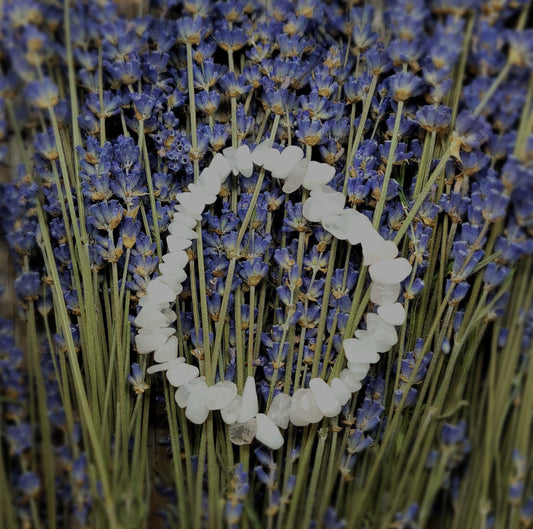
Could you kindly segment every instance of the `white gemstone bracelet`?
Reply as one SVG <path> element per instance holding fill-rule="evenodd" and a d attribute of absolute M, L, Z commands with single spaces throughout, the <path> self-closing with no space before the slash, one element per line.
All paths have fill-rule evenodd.
<path fill-rule="evenodd" d="M 279 449 L 285 442 L 279 428 L 286 429 L 290 421 L 294 426 L 303 426 L 320 421 L 324 417 L 336 417 L 367 375 L 370 364 L 378 362 L 380 353 L 388 352 L 397 342 L 396 326 L 403 324 L 405 317 L 404 306 L 397 301 L 401 289 L 400 284 L 411 272 L 411 266 L 406 259 L 397 257 L 398 249 L 394 243 L 383 239 L 372 226 L 367 217 L 351 208 L 344 208 L 345 196 L 326 185 L 334 176 L 334 168 L 327 164 L 308 160 L 299 146 L 289 146 L 280 152 L 267 139 L 250 152 L 249 146 L 230 147 L 215 155 L 209 166 L 202 171 L 195 183 L 189 185 L 189 191 L 177 195 L 178 204 L 166 238 L 168 250 L 159 266 L 160 275 L 149 283 L 146 294 L 139 302 L 141 309 L 135 320 L 137 328 L 136 347 L 140 354 L 153 353 L 157 364 L 147 369 L 149 374 L 164 370 L 170 384 L 178 388 L 174 397 L 191 422 L 202 425 L 211 410 L 220 410 L 223 421 L 236 431 L 241 427 L 250 430 L 257 440 L 272 449 Z M 248 177 L 252 176 L 254 164 L 270 171 L 273 177 L 285 181 L 282 190 L 289 194 L 303 187 L 311 192 L 303 206 L 303 217 L 312 222 L 318 222 L 337 239 L 346 240 L 353 245 L 362 244 L 363 265 L 368 265 L 371 279 L 370 299 L 377 307 L 377 313 L 366 314 L 366 330 L 356 330 L 354 337 L 343 340 L 343 349 L 348 363 L 338 376 L 327 383 L 320 378 L 310 379 L 309 388 L 298 388 L 292 396 L 280 392 L 273 398 L 267 414 L 260 413 L 254 377 L 247 377 L 241 396 L 237 392 L 237 387 L 232 381 L 221 381 L 209 387 L 197 366 L 186 363 L 184 358 L 178 356 L 178 340 L 172 324 L 178 317 L 171 306 L 183 289 L 182 284 L 187 278 L 185 270 L 189 260 L 187 249 L 198 236 L 194 229 L 206 206 L 215 202 L 222 184 L 231 173 Z M 237 432 L 231 440 L 239 444 Z"/>

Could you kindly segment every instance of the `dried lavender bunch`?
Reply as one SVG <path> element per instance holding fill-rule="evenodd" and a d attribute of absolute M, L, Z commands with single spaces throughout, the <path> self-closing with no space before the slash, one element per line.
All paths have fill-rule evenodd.
<path fill-rule="evenodd" d="M 111 2 L 58 4 L 28 0 L 6 3 L 3 14 L 0 138 L 10 140 L 8 155 L 22 158 L 17 180 L 2 187 L 2 226 L 18 272 L 15 288 L 29 333 L 24 363 L 14 363 L 30 390 L 19 393 L 20 421 L 2 400 L 2 434 L 6 441 L 1 478 L 10 492 L 4 503 L 7 525 L 145 527 L 152 507 L 150 492 L 155 475 L 170 525 L 301 527 L 426 527 L 433 515 L 446 527 L 518 527 L 531 519 L 531 493 L 527 484 L 533 378 L 530 362 L 533 134 L 531 76 L 533 44 L 526 3 L 389 2 L 383 8 L 308 0 L 264 6 L 257 2 L 141 2 L 137 19 L 123 19 Z M 289 425 L 282 450 L 270 452 L 245 437 L 241 448 L 231 445 L 229 428 L 212 412 L 204 426 L 192 426 L 176 402 L 165 377 L 145 375 L 151 359 L 136 350 L 134 318 L 167 249 L 165 236 L 179 198 L 224 147 L 255 146 L 266 137 L 280 150 L 291 144 L 302 146 L 309 159 L 327 163 L 336 171 L 329 188 L 344 193 L 350 205 L 366 215 L 383 238 L 395 242 L 413 267 L 400 296 L 407 313 L 397 345 L 377 364 L 339 416 L 302 428 Z M 256 171 L 248 178 L 230 177 L 196 228 L 198 237 L 189 251 L 188 279 L 175 303 L 179 355 L 215 380 L 231 380 L 241 389 L 247 376 L 254 376 L 260 401 L 266 408 L 279 391 L 290 394 L 316 376 L 331 377 L 345 365 L 341 342 L 365 326 L 365 315 L 372 312 L 369 274 L 360 252 L 303 216 L 306 191 L 282 192 L 279 182 Z M 9 467 L 4 462 L 15 450 L 21 424 L 28 424 L 29 445 Z"/>

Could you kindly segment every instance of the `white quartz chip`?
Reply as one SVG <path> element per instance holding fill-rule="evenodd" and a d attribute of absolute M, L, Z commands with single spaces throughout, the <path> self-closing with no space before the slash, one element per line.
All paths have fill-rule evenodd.
<path fill-rule="evenodd" d="M 244 423 L 257 415 L 258 411 L 258 401 L 255 383 L 255 378 L 250 376 L 251 377 L 247 377 L 243 391 L 240 410 L 238 418 L 238 422 Z"/>
<path fill-rule="evenodd" d="M 401 325 L 405 322 L 406 315 L 404 307 L 401 303 L 397 302 L 389 305 L 382 305 L 378 307 L 377 312 L 379 316 L 392 325 Z"/>
<path fill-rule="evenodd" d="M 233 400 L 237 393 L 237 387 L 232 381 L 220 381 L 206 389 L 206 405 L 211 410 L 219 410 L 225 407 Z"/>
<path fill-rule="evenodd" d="M 292 397 L 290 411 L 290 422 L 296 426 L 305 426 L 311 423 L 319 422 L 323 417 L 323 413 L 320 409 L 310 389 L 306 388 L 301 388 L 296 390 Z"/>
<path fill-rule="evenodd" d="M 404 258 L 398 258 L 396 259 L 385 259 L 371 265 L 369 268 L 370 275 L 372 280 L 384 284 L 391 285 L 401 283 L 411 273 L 412 267 L 408 260 Z"/>
<path fill-rule="evenodd" d="M 341 405 L 335 394 L 329 385 L 323 380 L 319 378 L 314 378 L 310 380 L 309 387 L 321 412 L 327 417 L 336 417 L 341 411 Z"/>
<path fill-rule="evenodd" d="M 335 168 L 326 163 L 313 161 L 310 161 L 308 165 L 302 185 L 305 189 L 311 190 L 325 185 L 331 181 L 335 175 Z"/>
<path fill-rule="evenodd" d="M 290 172 L 286 178 L 282 190 L 285 193 L 290 194 L 300 188 L 304 179 L 305 173 L 309 164 L 309 160 L 305 159 L 301 159 L 296 165 Z"/>
<path fill-rule="evenodd" d="M 191 380 L 177 389 L 175 393 L 175 400 L 180 408 L 184 408 L 188 405 L 189 399 L 193 389 L 197 385 L 201 385 L 203 390 L 207 391 L 208 388 L 206 383 L 206 379 L 203 375 L 202 377 L 198 377 Z"/>
<path fill-rule="evenodd" d="M 168 302 L 175 301 L 177 293 L 175 289 L 170 286 L 163 280 L 162 276 L 158 276 L 156 279 L 151 280 L 147 288 L 147 293 L 152 299 L 156 299 L 160 302 Z"/>
<path fill-rule="evenodd" d="M 352 394 L 344 382 L 336 377 L 331 380 L 331 388 L 334 393 L 342 406 L 344 406 L 351 398 Z"/>
<path fill-rule="evenodd" d="M 178 340 L 176 336 L 172 334 L 163 345 L 155 350 L 154 355 L 154 360 L 159 363 L 167 362 L 177 357 L 178 351 Z"/>
<path fill-rule="evenodd" d="M 369 339 L 350 338 L 343 341 L 343 347 L 347 360 L 353 362 L 363 362 L 374 363 L 378 362 L 380 357 L 373 341 Z"/>
<path fill-rule="evenodd" d="M 186 363 L 184 363 L 173 366 L 167 370 L 166 376 L 170 384 L 175 387 L 179 387 L 185 384 L 199 375 L 199 371 L 197 367 Z"/>
<path fill-rule="evenodd" d="M 284 444 L 284 440 L 278 427 L 266 414 L 259 413 L 256 418 L 257 421 L 256 426 L 256 431 L 255 436 L 258 441 L 269 448 L 276 450 L 280 448 Z"/>
<path fill-rule="evenodd" d="M 374 303 L 378 305 L 384 305 L 393 304 L 398 299 L 401 289 L 401 285 L 398 283 L 389 285 L 380 283 L 373 281 L 370 285 L 370 300 Z"/>
<path fill-rule="evenodd" d="M 164 345 L 168 337 L 169 336 L 175 333 L 175 329 L 171 328 L 160 328 L 155 330 L 141 329 L 135 337 L 137 351 L 140 354 L 144 354 L 152 352 Z"/>
<path fill-rule="evenodd" d="M 288 427 L 289 421 L 289 412 L 291 404 L 291 397 L 284 393 L 280 392 L 272 398 L 271 404 L 269 410 L 267 414 L 270 419 L 279 427 L 285 429 Z"/>
<path fill-rule="evenodd" d="M 220 412 L 223 420 L 225 424 L 230 425 L 236 422 L 239 416 L 241 408 L 242 399 L 242 395 L 236 395 L 227 405 L 221 408 Z"/>
<path fill-rule="evenodd" d="M 199 425 L 205 422 L 209 414 L 209 410 L 205 403 L 206 395 L 206 391 L 202 384 L 193 385 L 189 396 L 185 414 L 188 419 L 195 424 Z"/>
<path fill-rule="evenodd" d="M 302 159 L 304 155 L 303 151 L 300 147 L 292 145 L 285 148 L 281 153 L 279 159 L 276 160 L 272 168 L 272 176 L 275 178 L 285 180 L 291 172 Z"/>
<path fill-rule="evenodd" d="M 217 153 L 213 158 L 208 168 L 205 168 L 200 175 L 200 179 L 207 181 L 211 180 L 213 174 L 215 173 L 219 178 L 219 183 L 225 181 L 229 175 L 232 169 L 230 164 L 223 154 Z"/>
<path fill-rule="evenodd" d="M 235 155 L 237 167 L 239 171 L 243 176 L 247 178 L 253 175 L 253 164 L 251 154 L 248 145 L 242 145 L 237 148 Z"/>
<path fill-rule="evenodd" d="M 185 358 L 183 357 L 178 357 L 173 359 L 162 364 L 156 364 L 151 366 L 147 369 L 147 373 L 151 375 L 157 372 L 165 371 L 171 367 L 185 362 Z"/>
<path fill-rule="evenodd" d="M 377 233 L 370 225 L 371 230 L 364 233 L 364 235 L 361 240 L 363 252 L 363 263 L 366 267 L 381 261 L 394 259 L 398 254 L 398 249 L 396 244 L 390 240 L 386 240 Z"/>
<path fill-rule="evenodd" d="M 362 386 L 360 380 L 362 379 L 356 377 L 350 370 L 345 368 L 340 372 L 339 378 L 346 386 L 351 393 L 358 391 Z"/>

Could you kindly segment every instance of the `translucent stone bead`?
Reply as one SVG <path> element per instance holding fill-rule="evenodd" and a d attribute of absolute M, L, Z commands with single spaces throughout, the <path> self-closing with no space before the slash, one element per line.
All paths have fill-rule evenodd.
<path fill-rule="evenodd" d="M 151 375 L 157 372 L 165 371 L 171 367 L 185 362 L 185 358 L 183 357 L 178 357 L 161 364 L 156 364 L 152 366 L 151 366 L 147 369 L 147 373 Z"/>
<path fill-rule="evenodd" d="M 379 305 L 386 305 L 394 303 L 398 299 L 401 289 L 400 283 L 388 285 L 380 283 L 373 281 L 370 286 L 370 299 L 372 303 Z"/>
<path fill-rule="evenodd" d="M 401 283 L 404 279 L 408 277 L 411 272 L 412 268 L 411 264 L 404 258 L 398 258 L 396 259 L 385 259 L 371 265 L 369 268 L 370 275 L 372 280 L 384 284 L 391 285 Z"/>
<path fill-rule="evenodd" d="M 266 139 L 257 145 L 254 149 L 251 154 L 252 162 L 256 165 L 260 166 L 264 166 L 267 161 L 273 155 L 272 151 L 276 150 L 279 157 L 279 151 L 271 147 L 270 139 Z"/>
<path fill-rule="evenodd" d="M 210 167 L 203 169 L 198 178 L 194 184 L 194 186 L 208 195 L 216 197 L 220 191 L 221 187 L 221 183 L 226 177 L 222 179 L 219 173 L 214 169 Z"/>
<path fill-rule="evenodd" d="M 377 312 L 384 320 L 392 325 L 398 326 L 403 324 L 405 320 L 406 316 L 404 306 L 400 303 L 395 303 L 388 305 L 382 305 L 378 307 Z"/>
<path fill-rule="evenodd" d="M 272 177 L 285 180 L 291 172 L 302 159 L 304 155 L 303 150 L 297 146 L 293 145 L 287 147 L 282 151 L 278 160 L 276 160 L 272 168 Z"/>
<path fill-rule="evenodd" d="M 152 299 L 156 299 L 160 302 L 168 302 L 175 301 L 177 293 L 175 289 L 174 289 L 165 282 L 163 280 L 161 276 L 160 276 L 152 280 L 151 280 L 147 288 L 147 293 Z"/>
<path fill-rule="evenodd" d="M 277 164 L 279 161 L 281 154 L 278 150 L 273 148 L 269 151 L 268 156 L 266 154 L 263 160 L 263 163 L 264 169 L 272 172 L 274 168 Z"/>
<path fill-rule="evenodd" d="M 175 210 L 180 213 L 184 215 L 188 216 L 196 221 L 200 221 L 202 220 L 202 216 L 203 210 L 200 212 L 196 212 L 192 210 L 187 208 L 184 204 L 178 204 L 175 206 Z"/>
<path fill-rule="evenodd" d="M 311 423 L 315 423 L 319 421 L 323 418 L 323 413 L 320 409 L 310 389 L 306 388 L 299 388 L 293 395 L 291 400 L 290 417 L 290 422 L 296 426 L 305 426 Z"/>
<path fill-rule="evenodd" d="M 155 350 L 154 355 L 154 360 L 159 363 L 167 362 L 177 357 L 178 351 L 178 340 L 176 336 L 172 334 L 163 345 Z"/>
<path fill-rule="evenodd" d="M 307 168 L 302 184 L 304 188 L 311 190 L 325 185 L 332 180 L 335 175 L 335 168 L 326 163 L 313 161 L 310 161 Z"/>
<path fill-rule="evenodd" d="M 288 427 L 289 421 L 289 411 L 291 403 L 291 398 L 289 395 L 280 392 L 272 398 L 271 404 L 269 410 L 267 414 L 270 419 L 279 427 L 285 429 Z"/>
<path fill-rule="evenodd" d="M 349 239 L 358 242 L 360 232 L 361 232 L 360 224 L 365 222 L 359 217 L 363 216 L 355 210 L 350 208 L 346 208 L 339 212 L 327 215 L 323 217 L 322 222 L 323 227 L 335 237 L 338 239 L 343 240 Z"/>
<path fill-rule="evenodd" d="M 291 171 L 286 178 L 283 186 L 282 191 L 287 194 L 291 194 L 292 193 L 300 188 L 304 179 L 305 173 L 309 164 L 309 160 L 305 159 L 301 159 Z"/>
<path fill-rule="evenodd" d="M 206 394 L 205 389 L 202 384 L 194 385 L 191 390 L 186 408 L 185 414 L 188 419 L 195 424 L 199 425 L 204 423 L 208 417 L 209 411 L 208 407 L 206 405 L 205 400 Z"/>
<path fill-rule="evenodd" d="M 229 433 L 231 442 L 236 445 L 245 445 L 250 444 L 253 440 L 256 434 L 257 428 L 257 419 L 254 417 L 245 422 L 236 422 L 229 425 Z"/>
<path fill-rule="evenodd" d="M 192 245 L 192 240 L 184 238 L 179 236 L 174 235 L 170 235 L 166 237 L 166 241 L 169 252 L 179 252 L 180 250 L 184 250 L 188 248 Z"/>
<path fill-rule="evenodd" d="M 186 363 L 182 363 L 174 366 L 168 369 L 166 373 L 167 378 L 170 384 L 175 387 L 179 387 L 185 384 L 199 375 L 199 371 L 197 367 Z"/>
<path fill-rule="evenodd" d="M 217 198 L 217 194 L 211 192 L 201 185 L 196 184 L 192 183 L 188 184 L 188 188 L 191 193 L 199 198 L 202 203 L 207 204 L 211 204 L 215 202 Z"/>
<path fill-rule="evenodd" d="M 256 418 L 256 431 L 255 436 L 258 441 L 269 448 L 276 450 L 280 448 L 284 444 L 284 440 L 278 427 L 266 414 L 259 413 Z"/>
<path fill-rule="evenodd" d="M 163 312 L 152 305 L 146 305 L 148 306 L 143 306 L 139 313 L 136 317 L 134 321 L 137 327 L 142 327 L 148 329 L 158 329 L 163 327 L 167 327 L 172 322 L 167 322 L 167 316 Z"/>
<path fill-rule="evenodd" d="M 367 232 L 361 241 L 363 253 L 363 263 L 366 267 L 384 260 L 390 260 L 395 258 L 398 254 L 398 249 L 396 244 L 392 241 L 386 240 L 373 230 L 372 232 Z"/>
<path fill-rule="evenodd" d="M 156 330 L 152 330 L 140 329 L 135 338 L 136 348 L 139 354 L 146 354 L 154 351 L 165 343 L 168 337 L 175 333 L 175 329 L 171 328 L 160 328 Z"/>
<path fill-rule="evenodd" d="M 352 394 L 344 382 L 336 377 L 331 380 L 331 389 L 334 392 L 342 407 L 351 399 Z"/>
<path fill-rule="evenodd" d="M 189 216 L 185 215 L 186 214 L 175 212 L 172 218 L 172 222 L 171 224 L 174 224 L 184 226 L 191 229 L 195 227 L 197 223 L 197 221 Z M 169 226 L 170 229 L 170 224 Z"/>
<path fill-rule="evenodd" d="M 352 374 L 349 370 L 345 368 L 340 372 L 339 378 L 346 386 L 351 393 L 358 391 L 362 387 L 360 380 Z"/>
<path fill-rule="evenodd" d="M 177 202 L 187 210 L 196 215 L 201 215 L 205 207 L 205 203 L 202 199 L 202 195 L 198 193 L 186 192 L 182 192 L 184 193 L 177 194 L 176 197 Z"/>
<path fill-rule="evenodd" d="M 175 393 L 175 400 L 177 404 L 180 408 L 184 408 L 188 405 L 190 396 L 195 386 L 200 385 L 204 391 L 207 391 L 206 377 L 202 376 L 191 380 L 182 386 L 177 389 Z"/>
<path fill-rule="evenodd" d="M 159 263 L 159 270 L 165 277 L 170 279 L 173 282 L 183 283 L 187 279 L 187 275 L 183 268 L 179 268 L 170 263 Z"/>
<path fill-rule="evenodd" d="M 359 339 L 372 342 L 372 347 L 379 353 L 385 353 L 389 351 L 393 346 L 387 341 L 381 340 L 379 336 L 366 330 L 359 330 L 361 329 L 355 331 L 354 336 Z"/>
<path fill-rule="evenodd" d="M 323 218 L 328 215 L 338 213 L 344 209 L 345 197 L 342 193 L 335 191 L 327 186 L 326 185 L 327 191 L 321 188 L 313 190 L 309 198 L 303 203 L 302 213 L 305 218 L 312 222 L 322 222 Z"/>
<path fill-rule="evenodd" d="M 379 357 L 375 343 L 371 340 L 366 340 L 355 338 L 351 338 L 343 341 L 343 347 L 347 360 L 353 362 L 362 362 L 375 363 L 379 361 Z"/>
<path fill-rule="evenodd" d="M 162 256 L 162 261 L 165 263 L 169 263 L 176 267 L 183 269 L 188 265 L 189 259 L 187 252 L 184 250 L 180 250 L 175 252 L 170 252 Z"/>
<path fill-rule="evenodd" d="M 258 414 L 258 401 L 255 383 L 255 378 L 250 376 L 246 380 L 242 396 L 241 407 L 238 418 L 238 422 L 244 423 Z"/>
<path fill-rule="evenodd" d="M 310 380 L 309 387 L 320 410 L 325 417 L 336 417 L 341 411 L 341 405 L 335 394 L 329 385 L 323 380 L 319 378 L 314 378 Z"/>
<path fill-rule="evenodd" d="M 348 362 L 347 368 L 350 372 L 353 378 L 361 382 L 367 375 L 369 370 L 369 364 L 364 364 L 358 363 Z"/>
<path fill-rule="evenodd" d="M 242 145 L 237 148 L 235 155 L 237 167 L 240 173 L 246 178 L 252 176 L 253 172 L 253 164 L 251 154 L 248 145 Z"/>
<path fill-rule="evenodd" d="M 202 178 L 202 173 L 207 172 L 205 179 L 207 182 L 211 177 L 211 171 L 215 171 L 219 178 L 220 182 L 224 182 L 230 174 L 231 170 L 231 166 L 228 161 L 222 153 L 216 153 L 208 168 L 204 169 L 200 175 L 200 178 Z M 218 193 L 220 189 L 216 192 Z"/>
<path fill-rule="evenodd" d="M 235 176 L 239 175 L 239 170 L 237 164 L 236 153 L 236 149 L 233 147 L 228 147 L 222 150 L 223 155 L 229 164 L 234 175 Z"/>
<path fill-rule="evenodd" d="M 206 389 L 206 405 L 211 410 L 219 410 L 225 407 L 233 400 L 237 393 L 237 387 L 232 381 L 221 381 Z"/>
<path fill-rule="evenodd" d="M 241 407 L 242 398 L 240 395 L 236 395 L 229 403 L 220 410 L 221 416 L 225 424 L 231 425 L 236 422 L 239 416 Z"/>
<path fill-rule="evenodd" d="M 376 339 L 389 345 L 392 347 L 397 343 L 398 339 L 397 332 L 394 326 L 387 322 L 377 314 L 367 313 L 366 319 L 367 329 L 369 334 L 376 337 Z"/>

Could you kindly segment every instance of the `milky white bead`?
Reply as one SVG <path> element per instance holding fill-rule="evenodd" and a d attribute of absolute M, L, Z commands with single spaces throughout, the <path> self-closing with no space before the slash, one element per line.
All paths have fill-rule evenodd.
<path fill-rule="evenodd" d="M 282 190 L 285 193 L 290 194 L 292 193 L 301 187 L 309 161 L 306 159 L 301 159 L 296 165 L 290 172 L 287 176 L 283 185 Z"/>
<path fill-rule="evenodd" d="M 167 370 L 166 375 L 168 380 L 171 385 L 175 387 L 179 387 L 185 384 L 199 375 L 199 371 L 197 367 L 186 363 L 173 366 Z"/>
<path fill-rule="evenodd" d="M 268 152 L 268 157 L 266 154 L 264 157 L 263 165 L 265 170 L 272 171 L 279 161 L 281 154 L 277 149 L 273 148 L 269 151 Z"/>
<path fill-rule="evenodd" d="M 158 277 L 150 281 L 147 288 L 147 294 L 153 298 L 153 299 L 157 299 L 161 302 L 168 302 L 175 301 L 176 295 L 177 295 L 176 290 L 163 281 L 162 277 L 158 275 Z"/>
<path fill-rule="evenodd" d="M 140 307 L 151 306 L 156 309 L 161 311 L 165 308 L 169 308 L 170 302 L 161 302 L 157 299 L 146 294 L 139 299 L 138 304 Z"/>
<path fill-rule="evenodd" d="M 166 277 L 168 277 L 177 282 L 182 283 L 187 279 L 187 275 L 183 268 L 179 268 L 171 263 L 160 263 L 159 266 L 159 271 Z"/>
<path fill-rule="evenodd" d="M 309 387 L 313 395 L 318 406 L 325 417 L 336 417 L 341 411 L 341 405 L 335 394 L 329 385 L 323 380 L 319 378 L 312 378 L 309 383 Z"/>
<path fill-rule="evenodd" d="M 226 147 L 228 148 L 223 149 L 222 153 L 228 162 L 234 175 L 237 176 L 239 173 L 238 164 L 237 166 L 236 149 L 233 147 Z"/>
<path fill-rule="evenodd" d="M 369 370 L 369 364 L 365 364 L 350 362 L 348 362 L 347 368 L 350 372 L 353 378 L 361 382 L 367 375 Z"/>
<path fill-rule="evenodd" d="M 229 175 L 232 169 L 230 164 L 223 154 L 217 153 L 213 158 L 208 168 L 204 169 L 200 175 L 202 178 L 202 173 L 206 173 L 204 177 L 205 180 L 208 181 L 212 178 L 212 170 L 218 175 L 220 183 L 225 181 Z M 220 188 L 216 193 L 218 195 Z"/>
<path fill-rule="evenodd" d="M 185 358 L 183 357 L 178 357 L 164 363 L 151 366 L 147 369 L 147 373 L 151 375 L 157 372 L 165 371 L 171 367 L 185 362 Z"/>
<path fill-rule="evenodd" d="M 266 139 L 255 147 L 251 154 L 252 162 L 256 165 L 263 166 L 268 159 L 268 157 L 272 155 L 272 151 L 274 150 L 271 145 L 270 139 Z"/>
<path fill-rule="evenodd" d="M 367 340 L 363 340 L 356 338 L 351 338 L 343 340 L 343 347 L 347 360 L 353 362 L 364 362 L 375 363 L 379 361 L 379 355 L 373 346 L 373 343 Z"/>
<path fill-rule="evenodd" d="M 186 215 L 181 213 L 175 212 L 172 218 L 172 224 L 184 226 L 191 229 L 195 227 L 197 223 L 197 221 L 189 216 Z"/>
<path fill-rule="evenodd" d="M 194 195 L 202 202 L 205 204 L 211 204 L 215 202 L 217 198 L 217 193 L 213 193 L 204 186 L 200 184 L 200 185 L 191 182 L 188 186 L 189 191 Z"/>
<path fill-rule="evenodd" d="M 222 175 L 213 167 L 210 166 L 203 169 L 198 176 L 198 177 L 194 182 L 194 188 L 201 191 L 207 195 L 216 197 L 220 191 L 222 182 L 226 177 L 222 178 Z M 222 155 L 221 155 L 223 159 L 225 163 L 226 161 Z M 191 189 L 189 183 L 189 189 Z"/>
<path fill-rule="evenodd" d="M 253 164 L 251 154 L 248 145 L 242 145 L 237 148 L 235 155 L 237 167 L 239 171 L 243 176 L 247 178 L 253 175 Z"/>
<path fill-rule="evenodd" d="M 193 389 L 196 385 L 200 385 L 204 391 L 207 391 L 208 387 L 206 383 L 206 379 L 203 375 L 202 377 L 198 377 L 191 380 L 176 390 L 175 395 L 175 400 L 180 408 L 185 408 L 188 404 L 191 393 Z"/>
<path fill-rule="evenodd" d="M 237 393 L 237 387 L 232 381 L 219 381 L 219 382 L 209 387 L 206 392 L 206 405 L 211 410 L 220 410 L 229 404 L 234 398 Z"/>
<path fill-rule="evenodd" d="M 257 427 L 255 435 L 256 439 L 264 445 L 273 450 L 277 450 L 284 444 L 284 440 L 278 427 L 267 415 L 260 413 L 256 416 L 257 422 Z"/>
<path fill-rule="evenodd" d="M 358 214 L 352 220 L 352 229 L 348 237 L 348 240 L 352 245 L 361 244 L 368 239 L 369 232 L 376 233 L 370 221 L 367 216 L 361 213 L 357 212 Z M 364 246 L 363 251 L 364 253 Z"/>
<path fill-rule="evenodd" d="M 379 305 L 384 305 L 393 304 L 398 298 L 401 290 L 401 286 L 399 283 L 390 285 L 387 285 L 373 281 L 372 281 L 370 285 L 370 299 L 372 303 Z"/>
<path fill-rule="evenodd" d="M 184 268 L 188 265 L 189 261 L 189 256 L 185 250 L 179 250 L 175 252 L 170 252 L 162 256 L 162 261 L 165 263 L 169 263 L 173 265 L 177 268 Z"/>
<path fill-rule="evenodd" d="M 154 355 L 154 360 L 159 363 L 167 362 L 177 357 L 178 351 L 178 340 L 176 336 L 172 334 L 163 345 L 155 350 Z"/>
<path fill-rule="evenodd" d="M 398 340 L 397 332 L 394 326 L 387 322 L 377 314 L 369 313 L 366 316 L 366 321 L 368 333 L 372 336 L 375 336 L 379 340 L 391 346 L 395 345 Z"/>
<path fill-rule="evenodd" d="M 203 424 L 206 420 L 209 414 L 209 410 L 205 403 L 206 393 L 204 387 L 200 384 L 199 384 L 192 387 L 188 400 L 185 414 L 188 419 L 195 424 Z"/>
<path fill-rule="evenodd" d="M 325 216 L 341 212 L 344 209 L 345 197 L 342 193 L 335 191 L 328 186 L 323 186 L 323 188 L 312 190 L 309 198 L 304 202 L 302 212 L 303 216 L 311 222 L 321 222 Z"/>
<path fill-rule="evenodd" d="M 166 327 L 172 322 L 167 322 L 167 316 L 155 307 L 151 305 L 146 305 L 148 306 L 143 307 L 139 313 L 136 317 L 134 321 L 136 326 L 146 328 L 153 329 L 157 329 L 162 327 Z"/>
<path fill-rule="evenodd" d="M 182 280 L 181 279 L 182 276 L 179 272 L 175 274 L 163 274 L 158 277 L 164 283 L 168 285 L 172 289 L 175 294 L 176 298 L 183 290 Z"/>
<path fill-rule="evenodd" d="M 311 190 L 325 185 L 332 180 L 335 175 L 335 168 L 326 163 L 310 161 L 305 174 L 302 185 L 305 189 Z"/>
<path fill-rule="evenodd" d="M 398 254 L 398 250 L 397 246 L 393 241 L 387 240 L 380 236 L 377 232 L 373 231 L 373 233 L 369 234 L 362 240 L 363 258 L 363 263 L 366 267 L 384 260 L 394 259 Z"/>
<path fill-rule="evenodd" d="M 237 422 L 244 423 L 257 415 L 258 411 L 258 401 L 255 383 L 255 378 L 250 376 L 246 380 L 243 391 L 240 411 Z"/>
<path fill-rule="evenodd" d="M 166 236 L 167 245 L 169 252 L 175 252 L 189 248 L 192 244 L 192 240 L 177 236 L 173 235 Z"/>
<path fill-rule="evenodd" d="M 269 410 L 267 414 L 270 419 L 279 427 L 285 429 L 288 427 L 289 421 L 289 413 L 291 402 L 291 396 L 281 392 L 276 394 L 272 400 Z"/>
<path fill-rule="evenodd" d="M 390 259 L 382 260 L 376 263 L 372 264 L 369 268 L 370 275 L 372 280 L 384 284 L 390 285 L 400 283 L 411 274 L 412 267 L 406 258 L 398 258 L 396 259 Z"/>
<path fill-rule="evenodd" d="M 175 333 L 175 329 L 169 328 L 163 328 L 152 331 L 153 330 L 140 329 L 135 338 L 136 344 L 136 348 L 139 354 L 144 354 L 152 352 L 164 344 L 169 336 Z"/>
<path fill-rule="evenodd" d="M 225 424 L 229 425 L 234 424 L 238 420 L 241 408 L 242 399 L 242 395 L 236 395 L 229 403 L 220 410 L 221 416 Z"/>
<path fill-rule="evenodd" d="M 188 216 L 196 221 L 201 221 L 202 217 L 203 209 L 200 212 L 189 209 L 183 204 L 178 204 L 175 206 L 175 210 L 180 213 L 184 215 Z"/>
<path fill-rule="evenodd" d="M 202 195 L 199 193 L 188 192 L 184 192 L 176 195 L 176 199 L 178 203 L 189 211 L 195 214 L 201 214 L 205 208 L 205 203 L 202 199 Z"/>
<path fill-rule="evenodd" d="M 369 347 L 376 351 L 378 353 L 383 353 L 388 352 L 392 348 L 392 344 L 388 341 L 382 340 L 379 335 L 375 332 L 370 332 L 366 330 L 359 330 L 361 329 L 355 331 L 354 336 L 359 339 L 363 340 L 367 343 Z"/>
<path fill-rule="evenodd" d="M 391 324 L 396 326 L 401 325 L 404 323 L 406 316 L 404 306 L 400 303 L 396 303 L 388 305 L 382 305 L 378 307 L 377 311 L 378 315 L 382 317 L 386 321 Z"/>
<path fill-rule="evenodd" d="M 336 377 L 331 380 L 331 389 L 334 392 L 342 407 L 350 400 L 352 394 L 344 382 Z"/>
<path fill-rule="evenodd" d="M 322 222 L 323 227 L 336 238 L 341 240 L 345 240 L 349 238 L 353 240 L 357 238 L 357 234 L 359 230 L 358 225 L 358 217 L 362 215 L 355 210 L 350 208 L 346 208 L 339 212 L 329 214 L 323 217 Z"/>
<path fill-rule="evenodd" d="M 322 411 L 320 410 L 311 390 L 307 388 L 301 388 L 296 390 L 291 399 L 290 418 L 291 423 L 297 426 L 305 426 L 311 423 L 319 422 L 324 416 Z"/>
<path fill-rule="evenodd" d="M 351 371 L 345 368 L 340 372 L 339 378 L 346 386 L 351 393 L 358 391 L 362 386 L 359 378 L 355 377 L 351 372 Z"/>
<path fill-rule="evenodd" d="M 300 147 L 292 145 L 287 147 L 282 151 L 278 160 L 276 160 L 272 169 L 272 177 L 284 180 L 302 159 L 304 155 L 303 151 Z"/>

